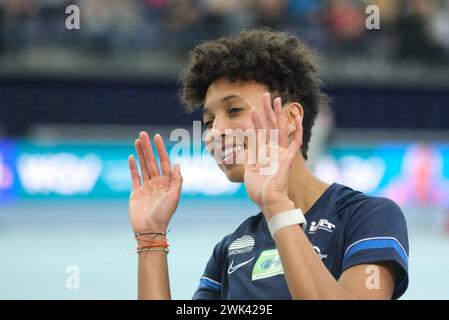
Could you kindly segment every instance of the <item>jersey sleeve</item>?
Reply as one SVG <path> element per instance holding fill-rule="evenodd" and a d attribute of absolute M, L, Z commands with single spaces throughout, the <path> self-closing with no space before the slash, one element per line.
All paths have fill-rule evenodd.
<path fill-rule="evenodd" d="M 342 272 L 347 269 L 355 265 L 364 264 L 371 264 L 383 262 L 392 262 L 398 266 L 399 274 L 395 284 L 395 289 L 393 295 L 393 299 L 397 299 L 406 291 L 408 284 L 408 259 L 409 249 L 407 227 L 404 215 L 398 205 L 390 199 L 380 198 L 374 198 L 361 206 L 351 218 L 348 224 L 345 234 L 345 251 L 342 264 Z"/>
<path fill-rule="evenodd" d="M 224 264 L 224 247 L 228 236 L 227 236 L 216 245 L 203 273 L 202 277 L 200 278 L 199 285 L 196 291 L 193 296 L 192 300 L 219 300 L 221 296 L 222 282 L 221 284 L 223 266 Z"/>

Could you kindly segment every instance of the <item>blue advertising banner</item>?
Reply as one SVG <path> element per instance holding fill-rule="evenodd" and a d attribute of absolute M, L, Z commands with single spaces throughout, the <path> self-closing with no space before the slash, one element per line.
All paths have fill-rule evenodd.
<path fill-rule="evenodd" d="M 134 152 L 132 144 L 103 142 L 99 141 L 87 141 L 59 144 L 44 144 L 28 141 L 2 140 L 0 144 L 0 202 L 9 201 L 13 199 L 94 199 L 122 199 L 129 196 L 130 188 L 130 180 L 127 159 L 128 155 Z M 401 204 L 431 204 L 449 208 L 449 144 L 393 143 L 389 142 L 370 146 L 356 145 L 333 146 L 314 166 L 313 170 L 322 179 L 329 182 L 338 182 L 371 195 L 387 196 Z M 229 182 L 211 158 L 202 148 L 191 149 L 189 154 L 181 153 L 176 160 L 181 166 L 184 179 L 183 196 L 192 197 L 247 197 L 243 185 Z M 169 153 L 174 146 L 168 146 Z"/>
<path fill-rule="evenodd" d="M 16 190 L 18 186 L 17 179 L 15 172 L 15 163 L 17 156 L 16 145 L 15 141 L 11 140 L 0 140 L 0 202 L 6 202 L 14 199 L 15 195 L 17 194 L 17 190 Z"/>

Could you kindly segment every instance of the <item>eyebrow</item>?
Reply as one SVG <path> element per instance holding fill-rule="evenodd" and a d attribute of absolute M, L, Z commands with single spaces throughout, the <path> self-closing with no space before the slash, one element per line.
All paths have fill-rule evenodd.
<path fill-rule="evenodd" d="M 223 103 L 227 101 L 235 98 L 239 99 L 243 99 L 239 96 L 234 94 L 232 95 L 228 95 L 222 98 L 220 102 L 221 103 Z M 204 118 L 204 115 L 210 113 L 210 111 L 206 108 L 204 107 L 202 111 L 202 115 Z"/>

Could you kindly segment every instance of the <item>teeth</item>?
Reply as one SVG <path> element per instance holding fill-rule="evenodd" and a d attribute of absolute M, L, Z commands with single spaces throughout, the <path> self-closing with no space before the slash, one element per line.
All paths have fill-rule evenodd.
<path fill-rule="evenodd" d="M 225 149 L 223 153 L 222 154 L 222 159 L 226 158 L 234 152 L 236 152 L 236 153 L 244 149 L 242 145 L 236 145 L 238 146 L 233 146 L 235 147 Z"/>
<path fill-rule="evenodd" d="M 227 149 L 223 152 L 222 157 L 224 158 L 230 155 L 230 154 L 234 152 L 234 149 L 228 148 L 230 149 Z"/>

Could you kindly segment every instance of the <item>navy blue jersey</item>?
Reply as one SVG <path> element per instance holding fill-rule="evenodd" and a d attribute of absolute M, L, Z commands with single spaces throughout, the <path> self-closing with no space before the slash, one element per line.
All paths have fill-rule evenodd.
<path fill-rule="evenodd" d="M 346 269 L 359 264 L 371 264 L 385 262 L 395 263 L 400 271 L 392 298 L 396 299 L 404 293 L 408 285 L 408 238 L 405 218 L 400 208 L 392 201 L 386 198 L 369 196 L 334 182 L 323 194 L 306 214 L 307 225 L 306 234 L 318 255 L 336 280 Z M 284 275 L 279 255 L 262 212 L 245 220 L 232 234 L 226 236 L 215 247 L 206 267 L 198 288 L 192 299 L 291 299 Z"/>

